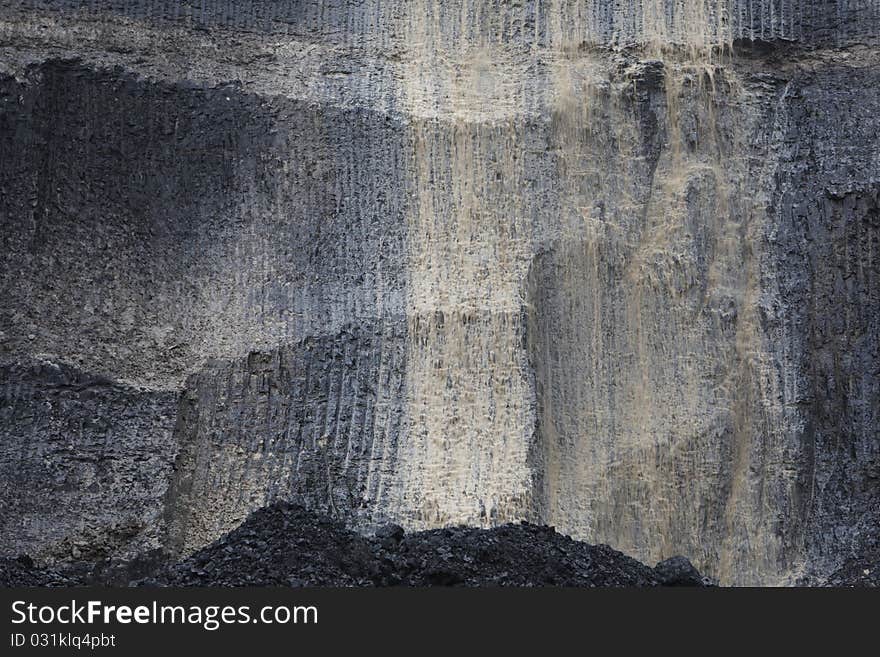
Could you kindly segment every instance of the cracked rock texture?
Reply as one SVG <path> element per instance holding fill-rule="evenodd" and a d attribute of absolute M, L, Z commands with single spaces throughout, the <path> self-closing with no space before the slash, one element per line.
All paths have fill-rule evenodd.
<path fill-rule="evenodd" d="M 880 8 L 875 0 L 624 0 L 248 0 L 0 1 L 0 554 L 27 553 L 42 565 L 84 559 L 125 562 L 161 549 L 183 557 L 207 545 L 271 500 L 289 500 L 328 512 L 365 531 L 391 521 L 413 530 L 531 520 L 654 563 L 682 553 L 723 584 L 816 583 L 876 546 L 880 473 Z"/>

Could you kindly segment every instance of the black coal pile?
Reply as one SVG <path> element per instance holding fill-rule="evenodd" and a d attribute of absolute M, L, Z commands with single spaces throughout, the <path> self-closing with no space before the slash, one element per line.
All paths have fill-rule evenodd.
<path fill-rule="evenodd" d="M 371 542 L 332 519 L 310 512 L 299 506 L 280 503 L 256 511 L 240 526 L 217 541 L 144 583 L 179 586 L 371 586 L 379 576 L 379 570 Z"/>
<path fill-rule="evenodd" d="M 316 515 L 299 506 L 281 503 L 256 511 L 240 527 L 186 559 L 141 584 L 184 586 L 445 586 L 655 586 L 664 583 L 661 576 L 651 568 L 608 547 L 577 542 L 551 528 L 523 523 L 484 530 L 460 527 L 405 534 L 399 526 L 384 527 L 372 537 L 361 536 L 333 520 Z"/>
<path fill-rule="evenodd" d="M 651 568 L 604 545 L 595 546 L 573 540 L 556 532 L 553 528 L 524 523 L 485 530 L 464 527 L 443 529 L 416 533 L 406 536 L 395 545 L 384 539 L 378 553 L 388 567 L 384 584 L 415 586 L 575 586 L 583 587 L 606 586 L 656 586 L 659 582 Z"/>
<path fill-rule="evenodd" d="M 667 586 L 684 587 L 717 586 L 717 581 L 712 578 L 701 575 L 689 560 L 682 556 L 674 556 L 658 563 L 654 569 L 654 573 L 662 585 Z"/>
<path fill-rule="evenodd" d="M 0 558 L 0 588 L 25 587 L 60 587 L 77 585 L 79 582 L 53 570 L 44 568 L 38 568 L 28 556 L 23 555 L 16 558 Z"/>
<path fill-rule="evenodd" d="M 832 587 L 867 588 L 872 588 L 880 586 L 880 548 L 875 551 L 850 560 L 826 579 L 825 586 Z"/>

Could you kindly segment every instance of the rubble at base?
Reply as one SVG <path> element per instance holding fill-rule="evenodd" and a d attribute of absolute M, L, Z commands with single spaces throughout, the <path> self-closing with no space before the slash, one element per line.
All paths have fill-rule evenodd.
<path fill-rule="evenodd" d="M 380 528 L 373 536 L 364 536 L 346 528 L 342 523 L 293 504 L 277 503 L 254 512 L 241 526 L 186 559 L 172 564 L 158 565 L 152 574 L 127 583 L 140 586 L 289 586 L 293 587 L 450 586 L 491 586 L 644 587 L 708 583 L 683 556 L 659 564 L 656 570 L 605 545 L 589 545 L 558 533 L 551 527 L 522 523 L 488 529 L 453 527 L 407 534 L 394 524 Z M 111 571 L 95 567 L 90 570 L 82 564 L 58 566 L 59 571 L 37 568 L 26 558 L 0 560 L 0 586 L 72 586 L 86 584 L 124 585 L 116 568 L 114 578 L 101 582 L 101 574 Z"/>

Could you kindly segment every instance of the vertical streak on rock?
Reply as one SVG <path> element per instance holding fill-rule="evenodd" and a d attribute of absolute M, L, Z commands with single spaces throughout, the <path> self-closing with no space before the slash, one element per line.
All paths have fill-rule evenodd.
<path fill-rule="evenodd" d="M 537 256 L 530 277 L 530 353 L 536 372 L 541 449 L 538 453 L 539 499 L 547 521 L 588 540 L 609 542 L 648 561 L 683 551 L 725 581 L 754 582 L 791 576 L 802 557 L 802 519 L 792 509 L 797 493 L 779 407 L 777 375 L 761 326 L 759 260 L 766 210 L 750 202 L 749 137 L 760 129 L 760 113 L 748 114 L 742 104 L 748 100 L 735 72 L 717 64 L 714 53 L 724 48 L 726 35 L 712 29 L 687 32 L 687 17 L 699 18 L 701 7 L 687 3 L 665 28 L 646 19 L 642 27 L 648 59 L 626 69 L 595 62 L 565 30 L 556 33 L 554 141 L 558 149 L 561 221 L 546 250 Z M 678 37 L 687 47 L 675 52 L 668 45 Z M 780 518 L 779 508 L 793 511 Z"/>
<path fill-rule="evenodd" d="M 530 246 L 530 230 L 522 215 L 519 131 L 509 119 L 495 118 L 488 100 L 493 97 L 503 54 L 497 46 L 498 33 L 486 29 L 479 4 L 461 3 L 456 13 L 438 2 L 409 3 L 410 66 L 403 84 L 403 95 L 424 100 L 423 77 L 441 71 L 435 78 L 444 88 L 433 96 L 437 118 L 416 116 L 411 127 L 413 189 L 416 198 L 409 215 L 408 377 L 407 394 L 410 424 L 408 440 L 401 442 L 399 459 L 404 514 L 415 527 L 462 522 L 485 525 L 522 517 L 531 489 L 526 461 L 532 413 L 524 352 L 520 288 Z M 474 28 L 485 30 L 479 34 L 468 34 Z"/>

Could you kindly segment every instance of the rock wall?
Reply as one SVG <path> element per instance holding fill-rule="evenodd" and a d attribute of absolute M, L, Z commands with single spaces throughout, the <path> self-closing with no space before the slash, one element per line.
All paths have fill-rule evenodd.
<path fill-rule="evenodd" d="M 522 518 L 550 523 L 580 539 L 609 544 L 650 562 L 681 552 L 724 583 L 781 584 L 828 574 L 875 532 L 880 472 L 878 246 L 880 227 L 880 4 L 866 1 L 674 2 L 474 1 L 2 1 L 0 5 L 0 360 L 2 371 L 0 550 L 52 560 L 77 558 L 87 544 L 116 559 L 157 547 L 185 553 L 204 545 L 270 499 L 295 499 L 328 510 L 365 529 L 390 519 L 415 529 L 458 523 L 486 526 Z"/>
<path fill-rule="evenodd" d="M 41 558 L 54 561 L 120 559 L 133 558 L 156 547 L 162 539 L 159 532 L 164 494 L 162 483 L 170 478 L 177 450 L 173 435 L 178 396 L 172 392 L 136 389 L 47 360 L 3 366 L 0 370 L 3 436 L 0 445 L 0 515 L 2 519 L 4 551 L 37 551 Z"/>

